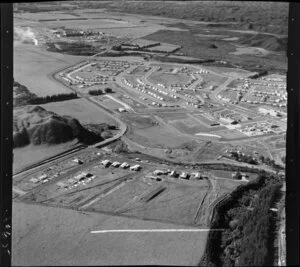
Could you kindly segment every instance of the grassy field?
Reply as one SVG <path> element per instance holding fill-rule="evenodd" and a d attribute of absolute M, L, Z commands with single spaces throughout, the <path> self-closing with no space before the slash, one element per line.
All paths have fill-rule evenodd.
<path fill-rule="evenodd" d="M 13 170 L 14 172 L 26 166 L 35 162 L 40 161 L 44 159 L 52 156 L 62 152 L 65 150 L 70 149 L 75 146 L 75 144 L 79 141 L 75 140 L 74 140 L 69 142 L 57 145 L 50 145 L 52 146 L 45 145 L 41 145 L 37 146 L 31 145 L 25 147 L 19 148 L 15 148 L 13 151 L 14 155 L 13 160 Z"/>
<path fill-rule="evenodd" d="M 105 97 L 103 97 L 102 100 L 103 100 L 103 104 L 110 109 L 116 110 L 116 109 L 120 108 L 124 108 L 124 106 L 117 102 L 112 99 Z"/>
<path fill-rule="evenodd" d="M 190 79 L 186 74 L 182 74 L 178 73 L 174 74 L 169 73 L 153 72 L 148 78 L 148 79 L 153 85 L 162 84 L 166 86 L 170 86 L 172 84 L 176 84 L 185 85 Z"/>
<path fill-rule="evenodd" d="M 128 137 L 136 142 L 137 142 L 145 146 L 153 147 L 168 148 L 172 148 L 176 147 L 181 144 L 183 144 L 190 140 L 185 136 L 181 136 L 178 134 L 174 133 L 174 130 L 164 125 L 158 125 L 158 126 L 150 128 L 144 129 L 134 129 L 133 131 Z M 172 138 L 169 137 L 172 136 Z"/>
<path fill-rule="evenodd" d="M 226 145 L 217 143 L 207 142 L 206 145 L 199 149 L 195 154 L 195 158 L 199 161 L 212 160 L 216 159 L 219 155 L 223 154 L 223 152 L 226 148 Z"/>
<path fill-rule="evenodd" d="M 80 61 L 83 59 L 80 57 L 64 55 L 58 53 L 54 53 L 42 50 L 41 48 L 33 45 L 27 44 L 18 44 L 14 46 L 14 79 L 20 83 L 26 86 L 30 91 L 38 96 L 43 96 L 61 93 L 69 93 L 70 91 L 64 86 L 51 78 L 51 73 L 75 63 Z"/>
<path fill-rule="evenodd" d="M 276 148 L 286 148 L 286 142 L 279 142 L 275 144 Z"/>
<path fill-rule="evenodd" d="M 248 137 L 244 134 L 238 131 L 234 130 L 225 129 L 225 130 L 212 131 L 213 134 L 215 134 L 219 135 L 223 137 L 223 139 L 228 140 L 232 140 L 240 138 L 246 138 Z"/>
<path fill-rule="evenodd" d="M 192 266 L 197 264 L 203 253 L 207 236 L 207 232 L 150 233 L 129 233 L 95 234 L 89 232 L 93 230 L 118 229 L 140 229 L 187 228 L 183 226 L 176 226 L 163 223 L 145 221 L 121 217 L 117 217 L 100 214 L 74 211 L 65 209 L 18 203 L 13 203 L 13 209 L 12 226 L 13 230 L 12 241 L 12 265 L 16 266 L 69 265 L 163 265 L 179 265 Z"/>
<path fill-rule="evenodd" d="M 126 97 L 126 99 L 123 95 L 119 95 L 117 98 L 121 100 L 122 102 L 126 103 L 132 107 L 133 108 L 147 108 L 147 106 L 142 103 L 145 103 L 145 101 L 141 102 L 138 102 L 133 99 L 134 98 Z"/>
<path fill-rule="evenodd" d="M 225 82 L 228 79 L 224 77 L 222 77 L 212 73 L 207 73 L 209 74 L 202 75 L 202 77 L 203 81 L 206 86 L 207 87 L 211 85 L 216 85 L 218 86 Z M 228 69 L 227 70 L 228 72 Z"/>
<path fill-rule="evenodd" d="M 102 109 L 92 104 L 85 99 L 81 98 L 82 99 L 68 100 L 70 101 L 55 102 L 42 105 L 41 106 L 50 111 L 52 111 L 60 115 L 67 115 L 77 119 L 84 124 L 96 124 L 100 123 L 117 124 L 115 120 L 111 117 L 105 114 Z"/>
<path fill-rule="evenodd" d="M 195 187 L 179 185 L 171 183 L 166 183 L 167 189 L 162 193 L 150 201 L 146 203 L 137 203 L 130 208 L 125 214 L 132 216 L 136 216 L 140 218 L 150 219 L 168 222 L 171 222 L 177 224 L 187 224 L 194 225 L 194 217 L 197 211 L 197 209 L 203 197 L 207 191 L 208 184 L 204 180 L 201 185 L 203 186 Z"/>
<path fill-rule="evenodd" d="M 131 75 L 132 74 L 136 76 L 144 76 L 148 70 L 148 67 L 144 66 L 137 66 L 136 68 L 131 71 Z"/>
<path fill-rule="evenodd" d="M 202 121 L 204 121 L 202 122 L 208 126 L 214 123 L 216 123 L 216 121 L 211 120 L 203 116 L 203 115 L 198 114 L 193 116 L 195 116 L 195 118 L 196 118 Z"/>
<path fill-rule="evenodd" d="M 233 171 L 232 173 L 232 171 L 216 170 L 211 171 L 213 172 L 213 174 L 217 177 L 226 178 L 233 179 L 232 176 Z"/>
<path fill-rule="evenodd" d="M 153 116 L 145 115 L 125 114 L 122 116 L 122 120 L 123 120 L 127 123 L 135 129 L 133 130 L 140 129 L 145 129 L 153 127 L 156 127 L 157 123 L 157 122 Z"/>
<path fill-rule="evenodd" d="M 185 113 L 169 113 L 163 112 L 165 113 L 161 113 L 160 116 L 162 118 L 169 121 L 184 119 L 189 118 L 187 114 Z"/>
<path fill-rule="evenodd" d="M 172 121 L 172 124 L 182 132 L 184 133 L 193 135 L 200 132 L 207 132 L 211 129 L 209 128 L 197 121 L 192 119 L 193 118 L 187 118 L 189 119 L 182 120 Z"/>
<path fill-rule="evenodd" d="M 89 209 L 96 211 L 102 211 L 111 212 L 122 213 L 122 210 L 126 208 L 127 207 L 127 203 L 133 200 L 133 198 L 141 194 L 149 188 L 149 185 L 143 182 L 139 181 L 131 181 L 127 183 L 124 183 L 124 185 L 121 185 L 119 189 L 110 194 L 104 198 L 101 199 L 89 207 Z"/>

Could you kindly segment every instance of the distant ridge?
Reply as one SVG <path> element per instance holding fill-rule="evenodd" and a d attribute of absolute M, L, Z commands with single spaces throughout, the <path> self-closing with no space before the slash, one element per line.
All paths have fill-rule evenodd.
<path fill-rule="evenodd" d="M 287 37 L 283 38 L 279 38 L 274 36 L 262 34 L 258 34 L 254 35 L 248 36 L 241 38 L 240 43 L 248 46 L 259 47 L 272 51 L 286 51 L 287 47 Z"/>

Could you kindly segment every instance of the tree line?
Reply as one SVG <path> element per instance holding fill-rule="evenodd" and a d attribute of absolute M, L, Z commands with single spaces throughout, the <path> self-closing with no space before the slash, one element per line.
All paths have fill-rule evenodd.
<path fill-rule="evenodd" d="M 59 94 L 48 96 L 50 95 L 48 95 L 44 97 L 36 97 L 32 98 L 27 101 L 28 104 L 43 104 L 51 102 L 55 102 L 69 100 L 78 98 L 77 94 L 75 93 L 62 93 L 64 94 Z"/>
<path fill-rule="evenodd" d="M 210 232 L 205 253 L 200 263 L 200 266 L 269 266 L 273 265 L 274 257 L 274 245 L 276 213 L 270 210 L 281 195 L 280 190 L 281 184 L 276 176 L 264 173 L 254 181 L 242 186 L 237 187 L 230 195 L 229 197 L 216 206 L 210 229 L 211 228 L 225 229 L 221 232 Z"/>
<path fill-rule="evenodd" d="M 104 89 L 104 92 L 102 91 L 101 89 L 93 90 L 89 90 L 89 91 L 88 93 L 93 96 L 101 95 L 105 93 L 111 93 L 113 92 L 111 88 L 108 87 Z"/>

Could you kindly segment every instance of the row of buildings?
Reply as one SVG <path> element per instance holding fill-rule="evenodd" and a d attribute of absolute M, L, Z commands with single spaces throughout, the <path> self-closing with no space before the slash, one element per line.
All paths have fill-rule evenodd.
<path fill-rule="evenodd" d="M 134 85 L 127 80 L 127 79 L 123 77 L 122 80 L 124 83 L 126 85 L 141 92 L 145 94 L 147 94 L 161 101 L 166 101 L 165 97 L 163 97 L 159 94 L 175 99 L 179 98 L 175 95 L 174 94 L 170 94 L 160 89 L 150 85 L 146 84 L 139 80 L 137 85 Z M 153 90 L 158 92 L 159 93 L 155 93 L 151 91 Z"/>
<path fill-rule="evenodd" d="M 56 183 L 56 184 L 58 187 L 59 188 L 67 189 L 71 189 L 74 187 L 80 186 L 81 185 L 85 185 L 90 182 L 95 178 L 95 175 L 92 174 L 88 172 L 82 172 L 70 178 L 65 181 L 61 181 Z"/>
<path fill-rule="evenodd" d="M 273 133 L 272 126 L 271 124 L 264 122 L 258 122 L 256 123 L 251 125 L 247 125 L 236 129 L 238 130 L 244 134 L 245 134 L 248 136 L 255 136 L 262 135 L 266 134 Z"/>
<path fill-rule="evenodd" d="M 115 161 L 113 162 L 107 159 L 101 162 L 101 165 L 105 167 L 106 168 L 110 166 L 117 168 L 127 169 L 128 168 L 133 171 L 139 171 L 143 168 L 138 164 L 136 164 L 132 166 L 126 162 L 121 163 L 117 161 Z"/>
<path fill-rule="evenodd" d="M 207 178 L 207 176 L 205 175 L 201 175 L 201 173 L 199 172 L 194 172 L 190 173 L 186 172 L 178 172 L 175 170 L 154 170 L 153 173 L 153 175 L 161 176 L 162 175 L 167 175 L 174 178 L 187 179 L 191 179 L 189 178 L 196 179 L 200 179 Z"/>
<path fill-rule="evenodd" d="M 71 85 L 76 84 L 80 84 L 79 88 L 87 87 L 99 84 L 101 85 L 105 85 L 109 82 L 115 81 L 115 77 L 124 71 L 131 66 L 129 62 L 123 61 L 111 61 L 105 60 L 107 61 L 96 62 L 92 62 L 88 61 L 75 66 L 59 74 L 59 76 Z M 84 70 L 87 72 L 93 72 L 92 68 L 96 68 L 94 69 L 103 73 L 94 75 L 90 78 L 84 78 L 79 76 L 78 72 Z M 77 75 L 72 76 L 75 72 Z M 105 74 L 105 72 L 109 72 L 109 74 Z"/>

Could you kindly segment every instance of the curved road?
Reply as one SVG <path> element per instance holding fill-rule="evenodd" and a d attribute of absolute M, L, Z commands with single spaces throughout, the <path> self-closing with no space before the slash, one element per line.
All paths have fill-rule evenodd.
<path fill-rule="evenodd" d="M 65 84 L 60 82 L 56 77 L 57 74 L 62 71 L 66 69 L 70 68 L 70 65 L 69 67 L 61 69 L 51 74 L 51 78 L 58 83 L 63 85 L 74 92 L 79 96 L 82 98 L 84 98 L 94 105 L 101 109 L 105 114 L 111 117 L 116 121 L 118 122 L 120 129 L 120 130 L 117 134 L 112 137 L 100 142 L 93 145 L 91 146 L 95 147 L 99 147 L 104 146 L 115 141 L 125 134 L 127 130 L 127 125 L 121 121 L 118 117 L 113 115 L 114 113 L 107 110 L 107 108 L 102 105 L 95 100 L 89 97 L 88 97 Z M 14 174 L 14 176 L 30 170 L 41 166 L 59 158 L 66 157 L 64 156 L 69 156 L 79 150 L 86 148 L 85 144 L 80 146 L 77 146 L 74 148 L 63 152 L 59 154 L 43 160 L 39 162 L 37 162 L 25 167 Z"/>

